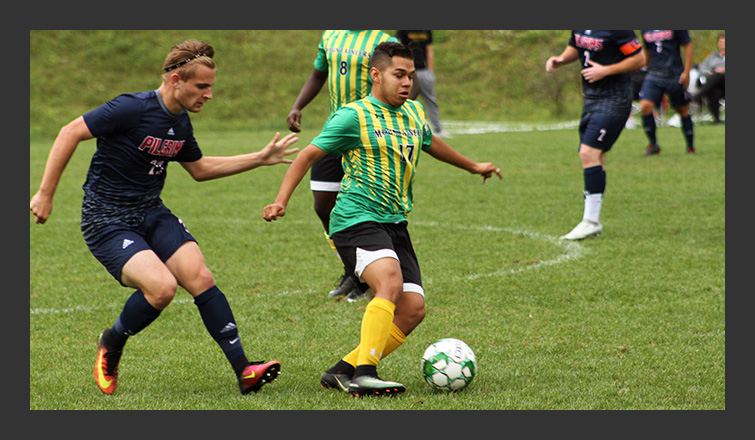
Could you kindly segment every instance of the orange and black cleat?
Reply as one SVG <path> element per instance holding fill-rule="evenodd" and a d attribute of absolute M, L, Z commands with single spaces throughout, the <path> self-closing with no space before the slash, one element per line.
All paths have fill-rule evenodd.
<path fill-rule="evenodd" d="M 115 392 L 117 386 L 118 372 L 118 365 L 123 351 L 108 350 L 103 343 L 103 338 L 101 335 L 98 347 L 98 352 L 94 369 L 94 377 L 97 384 L 103 393 L 111 395 Z"/>

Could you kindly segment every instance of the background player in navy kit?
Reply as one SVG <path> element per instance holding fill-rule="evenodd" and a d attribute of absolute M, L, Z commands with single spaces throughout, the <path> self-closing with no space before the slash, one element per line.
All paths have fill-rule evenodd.
<path fill-rule="evenodd" d="M 287 148 L 298 140 L 293 133 L 279 140 L 279 133 L 259 152 L 227 157 L 209 157 L 202 154 L 193 135 L 193 129 L 187 112 L 199 112 L 212 95 L 215 74 L 214 49 L 206 43 L 188 40 L 173 47 L 164 61 L 162 83 L 157 90 L 121 95 L 64 126 L 53 144 L 39 189 L 30 202 L 30 209 L 37 223 L 45 223 L 51 213 L 53 195 L 66 165 L 80 142 L 95 137 L 98 144 L 84 183 L 81 229 L 90 251 L 123 286 L 137 289 L 126 302 L 113 327 L 104 331 L 100 339 L 94 373 L 96 383 L 104 393 L 111 394 L 116 391 L 119 362 L 127 339 L 149 325 L 173 299 L 179 284 L 191 294 L 207 329 L 220 346 L 237 375 L 240 391 L 244 394 L 257 390 L 264 384 L 275 379 L 280 369 L 279 361 L 249 363 L 242 347 L 233 314 L 225 296 L 218 288 L 196 241 L 183 224 L 160 200 L 169 161 L 178 161 L 197 182 L 240 173 L 261 166 L 292 162 L 284 157 L 299 150 Z"/>
<path fill-rule="evenodd" d="M 582 68 L 583 107 L 579 130 L 580 137 L 579 154 L 583 169 L 585 203 L 583 219 L 573 230 L 559 238 L 569 240 L 578 240 L 603 234 L 599 216 L 606 183 L 605 156 L 618 138 L 631 112 L 632 94 L 630 72 L 638 70 L 645 62 L 640 42 L 632 30 L 573 30 L 566 48 L 559 56 L 550 57 L 546 63 L 545 71 L 550 72 L 559 67 L 580 60 Z"/>
<path fill-rule="evenodd" d="M 660 105 L 664 94 L 668 94 L 671 106 L 680 114 L 682 131 L 685 140 L 687 152 L 694 153 L 694 125 L 689 110 L 689 97 L 687 91 L 689 83 L 689 75 L 693 61 L 693 47 L 687 30 L 641 30 L 645 56 L 648 63 L 648 72 L 640 91 L 640 105 L 642 116 L 643 128 L 649 140 L 649 144 L 643 155 L 659 154 L 661 150 L 656 138 L 656 125 L 653 109 Z M 680 54 L 684 47 L 684 61 Z"/>

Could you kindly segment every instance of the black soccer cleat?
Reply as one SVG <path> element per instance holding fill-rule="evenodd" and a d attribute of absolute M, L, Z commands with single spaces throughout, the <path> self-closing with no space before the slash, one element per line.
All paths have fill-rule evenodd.
<path fill-rule="evenodd" d="M 396 382 L 388 381 L 383 380 L 377 377 L 369 376 L 357 376 L 351 380 L 348 390 L 349 394 L 353 397 L 374 396 L 393 396 L 404 393 L 405 389 L 404 385 Z"/>

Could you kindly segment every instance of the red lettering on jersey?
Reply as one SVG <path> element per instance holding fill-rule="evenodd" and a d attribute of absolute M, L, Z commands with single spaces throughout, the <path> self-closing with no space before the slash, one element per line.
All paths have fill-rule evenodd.
<path fill-rule="evenodd" d="M 602 50 L 604 41 L 603 39 L 586 36 L 575 34 L 575 41 L 577 46 L 584 49 L 592 51 L 598 51 Z"/>
<path fill-rule="evenodd" d="M 655 42 L 660 41 L 669 40 L 673 39 L 673 30 L 659 30 L 655 31 L 650 31 L 643 34 L 644 39 L 648 42 Z"/>
<path fill-rule="evenodd" d="M 173 147 L 171 151 L 170 156 L 176 156 L 181 149 L 185 142 L 185 140 L 180 140 L 182 141 L 175 141 Z"/>
<path fill-rule="evenodd" d="M 138 149 L 143 151 L 144 150 L 148 148 L 152 149 L 157 143 L 158 146 L 161 140 L 157 138 L 151 136 L 147 136 L 142 142 Z"/>
<path fill-rule="evenodd" d="M 185 140 L 177 140 L 165 139 L 165 140 L 151 136 L 147 136 L 138 148 L 143 151 L 147 148 L 149 154 L 160 156 L 166 156 L 173 157 L 179 152 L 185 143 Z"/>
<path fill-rule="evenodd" d="M 163 156 L 168 156 L 171 154 L 169 154 L 175 142 L 174 140 L 167 139 L 162 142 L 162 146 L 157 154 Z"/>

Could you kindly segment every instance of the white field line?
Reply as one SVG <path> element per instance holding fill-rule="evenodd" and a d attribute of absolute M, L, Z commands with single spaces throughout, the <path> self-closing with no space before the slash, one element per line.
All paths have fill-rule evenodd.
<path fill-rule="evenodd" d="M 497 271 L 485 273 L 478 273 L 460 277 L 455 275 L 452 280 L 474 280 L 480 278 L 509 275 L 544 267 L 550 266 L 581 257 L 585 254 L 586 250 L 582 245 L 576 242 L 560 240 L 556 236 L 523 230 L 490 226 L 460 225 L 443 225 L 436 222 L 430 222 L 416 221 L 412 223 L 417 226 L 441 227 L 445 229 L 470 230 L 476 231 L 506 233 L 514 235 L 522 235 L 533 240 L 544 241 L 562 248 L 563 252 L 553 259 L 540 261 L 535 263 L 512 269 L 502 269 Z"/>
<path fill-rule="evenodd" d="M 494 133 L 517 132 L 546 131 L 557 130 L 574 129 L 578 127 L 580 121 L 572 121 L 557 123 L 536 123 L 514 122 L 495 122 L 473 121 L 447 121 L 443 120 L 442 124 L 445 130 L 452 134 L 475 134 Z"/>
<path fill-rule="evenodd" d="M 569 260 L 582 257 L 587 249 L 575 242 L 559 240 L 556 236 L 523 230 L 491 226 L 459 225 L 451 225 L 428 221 L 412 221 L 413 225 L 421 227 L 440 227 L 446 229 L 453 229 L 465 231 L 471 231 L 501 233 L 520 235 L 535 240 L 548 242 L 562 249 L 562 253 L 554 258 L 512 269 L 503 269 L 491 272 L 473 274 L 461 277 L 455 275 L 451 280 L 472 280 L 489 277 L 510 275 L 562 263 Z M 36 315 L 65 314 L 79 312 L 88 312 L 106 309 L 118 309 L 122 307 L 122 303 L 113 303 L 99 306 L 77 306 L 58 309 L 54 308 L 30 308 L 30 315 Z M 285 296 L 304 293 L 301 289 L 268 292 L 268 296 Z M 193 304 L 193 298 L 174 299 L 171 304 Z M 314 291 L 308 290 L 309 294 Z"/>

